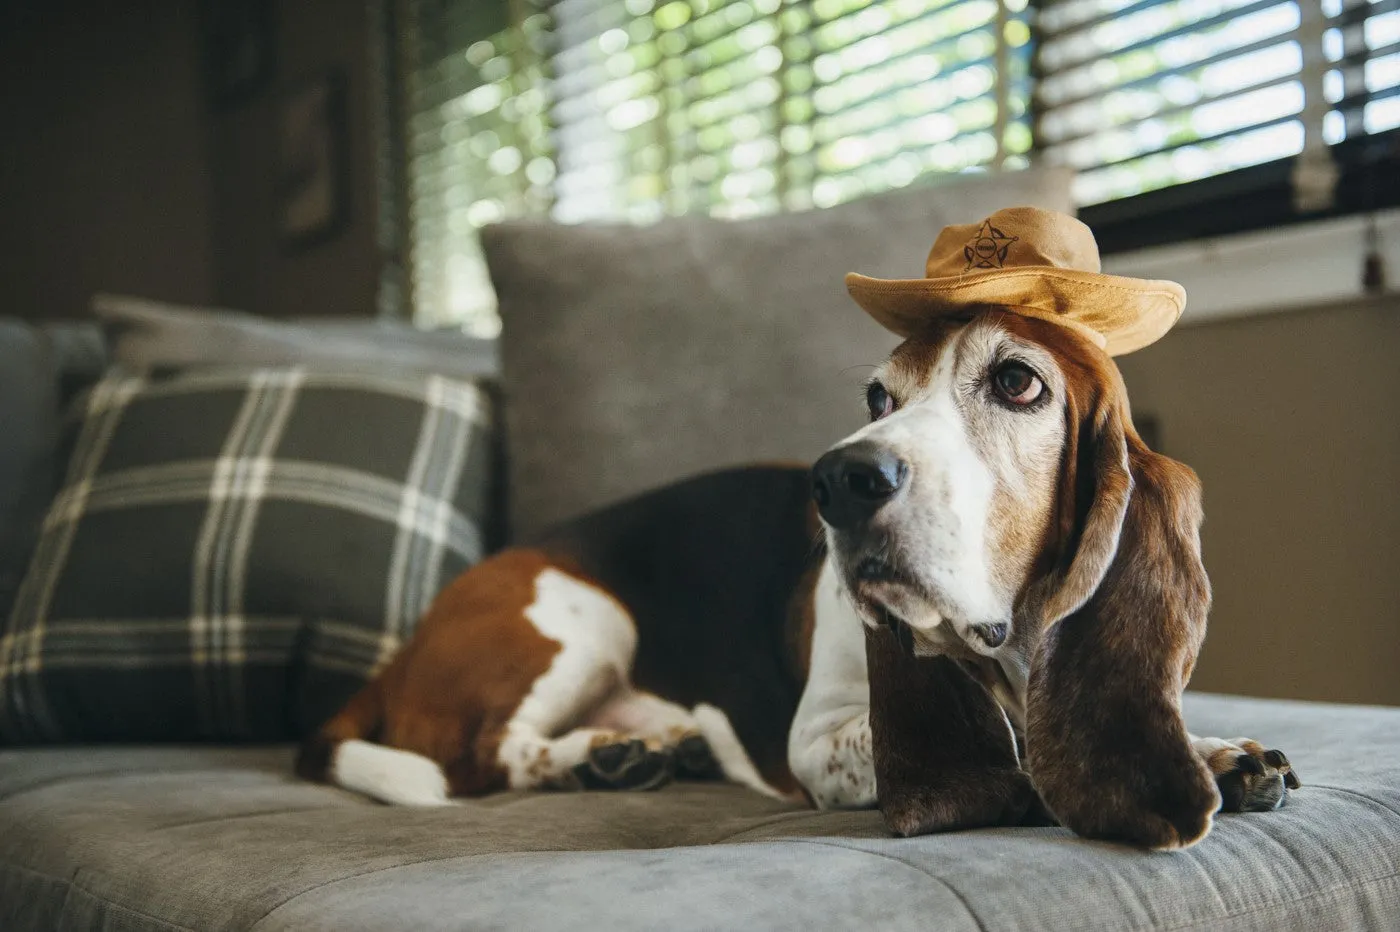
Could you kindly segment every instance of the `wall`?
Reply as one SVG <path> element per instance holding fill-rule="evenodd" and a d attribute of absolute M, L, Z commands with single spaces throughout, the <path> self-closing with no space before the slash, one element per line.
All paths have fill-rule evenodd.
<path fill-rule="evenodd" d="M 134 292 L 177 301 L 204 302 L 214 299 L 209 155 L 196 46 L 196 4 L 174 0 L 133 0 L 119 4 L 57 0 L 47 4 L 21 4 L 0 14 L 0 126 L 4 126 L 0 170 L 0 313 L 39 318 L 84 315 L 92 292 L 103 289 Z"/>
<path fill-rule="evenodd" d="M 212 113 L 205 102 L 198 3 L 191 0 L 38 0 L 0 7 L 0 122 L 5 136 L 0 162 L 0 313 L 34 318 L 84 316 L 92 293 L 105 289 L 178 302 L 235 306 L 274 316 L 375 313 L 377 266 L 368 4 L 318 0 L 278 0 L 278 74 L 256 98 L 226 113 Z M 283 93 L 333 65 L 344 66 L 348 81 L 351 190 L 349 224 L 334 239 L 300 252 L 286 253 L 277 236 L 275 201 L 278 107 Z"/>
<path fill-rule="evenodd" d="M 311 315 L 374 315 L 380 261 L 375 236 L 376 185 L 373 149 L 368 3 L 339 0 L 281 0 L 278 7 L 278 86 L 240 108 L 214 118 L 210 129 L 213 190 L 215 289 L 221 304 L 277 317 Z M 302 251 L 288 253 L 278 237 L 274 183 L 277 175 L 277 130 L 281 95 L 334 66 L 343 67 L 348 81 L 350 208 L 349 224 L 335 238 Z"/>
<path fill-rule="evenodd" d="M 1400 704 L 1400 379 L 1395 355 L 1400 343 L 1400 299 L 1184 326 L 1155 346 L 1120 361 L 1137 416 L 1158 418 L 1161 451 L 1187 462 L 1199 472 L 1205 488 L 1204 552 L 1216 596 L 1207 641 L 1192 684 L 1194 688 L 1269 696 Z"/>

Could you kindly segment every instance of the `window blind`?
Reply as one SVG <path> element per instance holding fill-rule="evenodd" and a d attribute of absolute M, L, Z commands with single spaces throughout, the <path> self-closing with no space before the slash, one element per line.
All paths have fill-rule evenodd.
<path fill-rule="evenodd" d="M 1047 160 L 1079 169 L 1075 192 L 1078 204 L 1091 205 L 1309 152 L 1325 162 L 1327 144 L 1400 125 L 1396 96 L 1400 75 L 1400 0 L 1137 0 L 1051 0 L 1041 12 L 1037 136 Z"/>
<path fill-rule="evenodd" d="M 1333 143 L 1361 135 L 1374 135 L 1400 126 L 1400 0 L 1378 0 L 1368 3 L 1355 0 L 1324 0 L 1322 5 L 1329 26 L 1324 36 L 1325 55 L 1330 68 L 1326 75 L 1325 90 L 1327 99 L 1334 108 L 1328 114 L 1324 133 L 1327 141 Z"/>
<path fill-rule="evenodd" d="M 865 0 L 625 0 L 562 0 L 551 9 L 557 31 L 553 118 L 560 157 L 555 218 L 565 221 L 626 218 L 645 221 L 666 214 L 698 212 L 727 217 L 827 205 L 908 183 L 923 174 L 1023 162 L 1031 144 L 1029 120 L 1029 25 L 1024 0 L 904 0 L 874 5 Z"/>
<path fill-rule="evenodd" d="M 476 235 L 480 226 L 510 217 L 544 213 L 552 202 L 555 171 L 549 121 L 551 19 L 539 5 L 513 0 L 509 3 L 468 0 L 412 0 L 404 4 L 399 55 L 403 61 L 406 129 L 404 135 L 411 287 L 415 319 L 422 326 L 459 325 L 474 335 L 489 337 L 499 332 L 495 301 Z"/>
<path fill-rule="evenodd" d="M 732 218 L 779 210 L 821 207 L 911 183 L 924 174 L 1025 166 L 1031 146 L 1031 29 L 1026 0 L 563 0 L 553 3 L 409 0 L 404 31 L 410 229 L 414 302 L 420 322 L 456 322 L 485 335 L 498 326 L 474 230 L 505 217 L 547 213 L 558 221 L 613 220 L 649 221 L 668 214 L 699 213 Z"/>
<path fill-rule="evenodd" d="M 1045 0 L 1030 8 L 1026 0 L 399 0 L 410 285 L 418 320 L 492 335 L 499 324 L 475 232 L 484 224 L 515 216 L 549 216 L 558 221 L 620 220 L 646 222 L 666 215 L 696 213 L 727 217 L 824 207 L 942 173 L 1021 167 L 1032 157 L 1077 168 L 1076 199 L 1084 208 L 1110 204 L 1119 223 L 1129 197 L 1290 158 L 1294 213 L 1328 209 L 1338 180 L 1337 151 L 1400 125 L 1400 0 Z"/>

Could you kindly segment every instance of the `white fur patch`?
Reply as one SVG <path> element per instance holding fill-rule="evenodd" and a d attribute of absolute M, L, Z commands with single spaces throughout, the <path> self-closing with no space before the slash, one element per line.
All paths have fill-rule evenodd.
<path fill-rule="evenodd" d="M 360 740 L 347 740 L 338 745 L 332 757 L 329 772 L 331 783 L 392 805 L 428 807 L 450 805 L 447 780 L 440 766 L 432 760 L 414 753 Z"/>
<path fill-rule="evenodd" d="M 785 795 L 764 780 L 748 755 L 725 713 L 717 707 L 702 703 L 695 706 L 692 713 L 696 725 L 708 744 L 726 779 L 775 799 L 788 799 Z"/>
<path fill-rule="evenodd" d="M 867 807 L 875 804 L 875 780 L 869 724 L 869 689 L 862 622 L 842 588 L 838 574 L 829 556 L 821 570 L 814 595 L 815 622 L 812 637 L 808 677 L 790 730 L 788 746 L 789 767 L 819 807 Z"/>
<path fill-rule="evenodd" d="M 542 635 L 561 645 L 548 670 L 536 680 L 509 723 L 497 759 L 506 772 L 512 789 L 525 789 L 548 785 L 561 771 L 581 761 L 591 735 L 556 748 L 554 739 L 626 686 L 636 645 L 636 632 L 630 617 L 623 607 L 603 591 L 559 570 L 547 567 L 535 579 L 535 599 L 524 611 L 525 616 Z"/>
<path fill-rule="evenodd" d="M 643 691 L 620 691 L 593 713 L 586 723 L 591 727 L 659 741 L 666 743 L 678 735 L 698 731 L 695 718 L 690 711 L 679 705 Z"/>

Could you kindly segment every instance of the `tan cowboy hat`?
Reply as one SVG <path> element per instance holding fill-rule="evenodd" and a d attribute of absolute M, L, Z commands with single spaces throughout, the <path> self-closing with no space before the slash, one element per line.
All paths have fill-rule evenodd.
<path fill-rule="evenodd" d="M 1066 326 L 1083 334 L 1111 355 L 1122 355 L 1149 345 L 1165 334 L 1181 316 L 1187 296 L 1178 283 L 1102 274 L 1097 245 L 1090 229 L 1077 219 L 1061 213 L 1030 207 L 1002 209 L 978 224 L 946 226 L 939 234 L 927 259 L 925 279 L 883 280 L 852 273 L 846 276 L 847 289 L 856 302 L 886 329 L 907 338 L 932 318 L 959 313 L 978 305 L 994 305 Z"/>

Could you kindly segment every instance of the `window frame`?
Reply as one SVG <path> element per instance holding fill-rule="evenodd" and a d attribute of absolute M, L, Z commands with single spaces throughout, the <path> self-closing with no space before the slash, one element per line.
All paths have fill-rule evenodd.
<path fill-rule="evenodd" d="M 1298 156 L 1287 158 L 1078 209 L 1077 216 L 1094 230 L 1104 255 L 1373 212 L 1400 205 L 1400 130 L 1393 129 L 1374 135 L 1349 138 L 1328 147 L 1340 172 L 1331 208 L 1306 212 L 1295 208 L 1292 176 Z"/>

